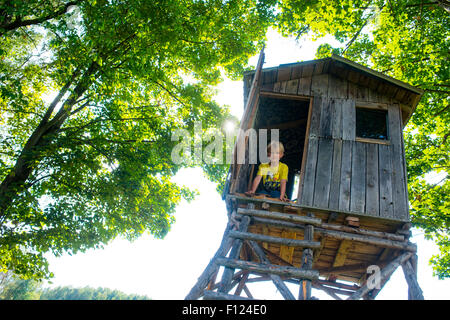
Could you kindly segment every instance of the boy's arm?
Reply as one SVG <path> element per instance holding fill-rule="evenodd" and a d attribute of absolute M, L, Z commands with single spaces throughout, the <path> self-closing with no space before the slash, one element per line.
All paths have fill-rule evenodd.
<path fill-rule="evenodd" d="M 287 180 L 288 176 L 288 170 L 289 170 L 287 165 L 283 164 L 283 169 L 281 173 L 280 186 L 280 199 L 284 201 L 285 200 L 287 200 L 286 196 L 285 198 Z"/>
<path fill-rule="evenodd" d="M 258 186 L 260 182 L 262 177 L 261 175 L 257 175 L 254 180 L 252 184 L 252 186 L 250 190 L 247 192 L 253 194 L 255 193 Z"/>
<path fill-rule="evenodd" d="M 286 184 L 287 180 L 285 179 L 281 179 L 280 184 L 280 198 L 281 200 L 285 200 Z"/>

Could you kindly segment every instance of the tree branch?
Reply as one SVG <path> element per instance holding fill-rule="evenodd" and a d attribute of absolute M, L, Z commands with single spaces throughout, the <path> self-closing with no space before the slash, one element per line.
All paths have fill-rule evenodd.
<path fill-rule="evenodd" d="M 436 1 L 438 6 L 445 10 L 446 12 L 450 14 L 450 1 L 443 0 L 440 0 Z"/>
<path fill-rule="evenodd" d="M 78 126 L 68 127 L 60 129 L 59 131 L 62 132 L 73 130 L 75 129 L 75 132 L 77 132 L 99 122 L 103 122 L 112 121 L 110 122 L 119 121 L 128 121 L 145 120 L 149 120 L 154 119 L 160 117 L 132 117 L 130 118 L 114 118 L 116 119 L 110 118 L 100 118 L 94 119 L 85 124 L 86 125 Z"/>
<path fill-rule="evenodd" d="M 70 117 L 71 116 L 78 112 L 82 110 L 87 106 L 88 106 L 90 102 L 88 101 L 86 102 L 79 107 L 74 110 L 70 113 Z M 85 99 L 80 99 L 80 101 L 84 100 Z"/>
<path fill-rule="evenodd" d="M 354 35 L 352 38 L 347 44 L 345 48 L 342 53 L 343 54 L 347 51 L 357 38 L 370 20 L 372 19 L 375 14 L 372 14 L 367 17 L 363 24 L 360 28 Z M 384 8 L 382 7 L 379 9 L 381 10 Z"/>
<path fill-rule="evenodd" d="M 157 81 L 151 81 L 156 84 L 164 90 L 173 98 L 181 104 L 181 105 L 186 106 L 184 102 L 182 101 L 173 93 L 167 88 L 163 85 Z"/>
<path fill-rule="evenodd" d="M 74 138 L 74 140 L 76 140 L 83 144 L 86 144 L 90 146 L 95 150 L 101 155 L 105 157 L 109 162 L 109 165 L 113 167 L 114 161 L 109 155 L 99 148 L 98 147 L 97 145 L 92 142 L 92 140 L 86 139 L 82 139 Z"/>
<path fill-rule="evenodd" d="M 153 143 L 156 141 L 150 140 L 140 140 L 134 139 L 118 140 L 114 140 L 103 138 L 102 140 L 107 143 L 116 144 L 129 144 L 138 142 L 147 143 Z M 71 139 L 92 145 L 94 143 L 96 143 L 100 142 L 100 139 L 87 139 L 75 138 L 71 138 Z"/>
<path fill-rule="evenodd" d="M 434 114 L 435 117 L 440 115 L 450 108 L 450 104 L 448 104 L 448 105 L 440 110 Z"/>
<path fill-rule="evenodd" d="M 429 92 L 441 93 L 446 94 L 450 94 L 450 91 L 445 90 L 433 89 L 424 89 L 424 91 Z"/>
<path fill-rule="evenodd" d="M 47 122 L 50 118 L 56 106 L 60 101 L 62 98 L 66 93 L 72 84 L 79 75 L 80 74 L 80 70 L 78 69 L 77 68 L 71 76 L 71 77 L 66 83 L 60 90 L 58 94 L 50 104 L 44 116 L 40 125 L 42 125 Z"/>
<path fill-rule="evenodd" d="M 26 26 L 39 24 L 46 21 L 50 20 L 66 13 L 71 6 L 77 5 L 83 1 L 81 0 L 77 0 L 75 1 L 71 1 L 67 3 L 63 6 L 57 10 L 47 15 L 32 19 L 22 20 L 23 17 L 17 17 L 14 21 L 0 25 L 0 29 L 6 30 L 4 32 L 0 32 L 0 36 L 4 35 L 9 31 L 15 30 L 15 29 Z"/>
<path fill-rule="evenodd" d="M 47 174 L 49 175 L 45 175 L 37 179 L 30 183 L 26 184 L 26 188 L 29 188 L 38 182 L 46 178 L 48 178 L 52 176 L 52 174 Z"/>

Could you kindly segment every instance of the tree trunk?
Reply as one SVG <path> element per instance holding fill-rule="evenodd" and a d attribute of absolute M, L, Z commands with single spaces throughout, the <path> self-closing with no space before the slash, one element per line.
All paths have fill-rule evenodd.
<path fill-rule="evenodd" d="M 69 116 L 73 106 L 91 84 L 90 76 L 97 72 L 99 65 L 94 61 L 86 71 L 78 82 L 72 93 L 69 97 L 63 104 L 57 114 L 50 120 L 51 113 L 77 76 L 78 72 L 74 73 L 69 81 L 61 90 L 57 97 L 51 104 L 41 122 L 31 135 L 25 145 L 16 161 L 14 167 L 11 171 L 4 179 L 0 185 L 0 221 L 3 222 L 5 217 L 6 211 L 11 205 L 15 197 L 27 189 L 26 183 L 32 172 L 41 159 L 40 151 L 44 146 L 49 144 Z"/>

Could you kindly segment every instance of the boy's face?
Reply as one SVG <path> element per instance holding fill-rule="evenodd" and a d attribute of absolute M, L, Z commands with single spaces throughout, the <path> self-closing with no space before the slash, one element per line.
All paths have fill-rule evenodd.
<path fill-rule="evenodd" d="M 268 153 L 268 156 L 271 162 L 277 162 L 282 158 L 284 154 L 279 149 L 275 148 Z"/>

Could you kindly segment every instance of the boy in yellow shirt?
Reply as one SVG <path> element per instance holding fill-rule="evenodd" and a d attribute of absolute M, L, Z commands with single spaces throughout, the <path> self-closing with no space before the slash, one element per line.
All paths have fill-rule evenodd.
<path fill-rule="evenodd" d="M 278 161 L 284 156 L 284 145 L 280 142 L 271 142 L 267 148 L 267 152 L 270 162 L 260 164 L 257 174 L 253 182 L 250 190 L 245 194 L 250 195 L 254 195 L 262 179 L 263 182 L 263 190 L 258 193 L 266 194 L 273 198 L 277 198 L 283 201 L 289 200 L 285 196 L 286 189 L 286 185 L 288 174 L 288 166 L 285 164 Z"/>

